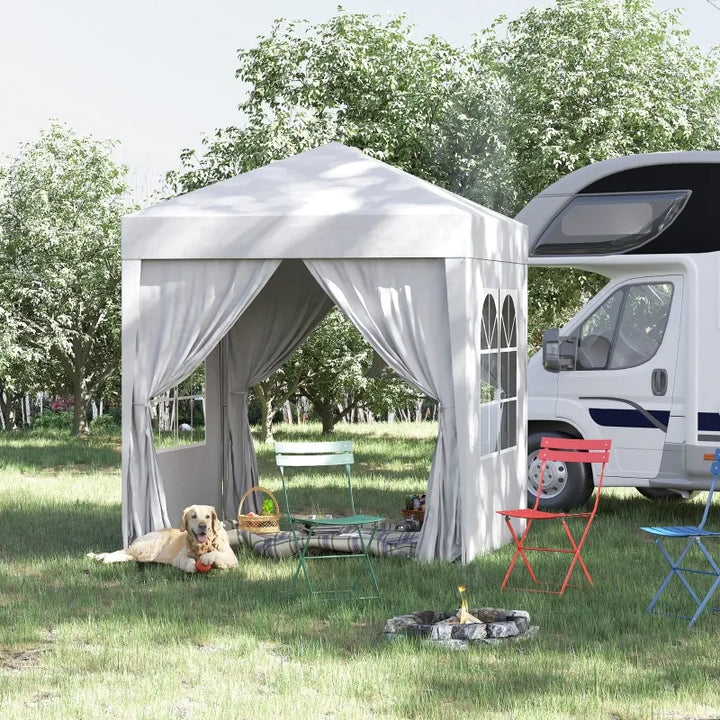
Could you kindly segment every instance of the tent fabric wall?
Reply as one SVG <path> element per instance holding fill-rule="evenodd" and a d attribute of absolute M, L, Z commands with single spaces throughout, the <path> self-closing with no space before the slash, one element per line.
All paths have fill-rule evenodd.
<path fill-rule="evenodd" d="M 188 375 L 215 347 L 259 291 L 279 264 L 277 260 L 241 260 L 231 263 L 212 260 L 187 262 L 181 261 L 143 262 L 140 276 L 138 321 L 136 326 L 135 351 L 132 373 L 124 374 L 123 381 L 130 383 L 128 394 L 131 398 L 132 420 L 130 433 L 127 439 L 127 463 L 125 481 L 128 500 L 123 506 L 124 537 L 129 540 L 156 528 L 171 526 L 165 502 L 165 494 L 157 463 L 151 424 L 150 399 L 169 389 Z"/>
<path fill-rule="evenodd" d="M 123 540 L 126 544 L 139 534 L 172 524 L 167 515 L 165 489 L 156 461 L 147 404 L 153 396 L 183 379 L 201 360 L 220 348 L 217 381 L 225 389 L 212 394 L 226 402 L 225 429 L 202 450 L 226 458 L 225 516 L 234 517 L 239 494 L 256 481 L 256 466 L 243 406 L 248 386 L 276 366 L 325 312 L 327 300 L 317 295 L 321 284 L 365 334 L 386 361 L 413 384 L 440 400 L 443 420 L 431 471 L 428 523 L 422 537 L 422 557 L 467 560 L 507 542 L 493 508 L 521 503 L 524 497 L 524 429 L 519 428 L 516 446 L 482 456 L 480 449 L 478 327 L 482 294 L 488 288 L 516 290 L 522 318 L 526 304 L 527 229 L 521 224 L 342 145 L 332 143 L 155 205 L 123 219 Z M 307 262 L 318 282 L 305 273 L 308 285 L 275 289 L 295 299 L 290 302 L 253 302 L 282 262 L 292 259 Z M 197 478 L 212 498 L 223 483 L 221 478 Z M 188 488 L 190 467 L 185 478 L 174 478 L 173 488 Z M 182 472 L 182 463 L 168 459 L 162 465 Z M 223 409 L 208 407 L 207 414 L 219 419 Z"/>
<path fill-rule="evenodd" d="M 459 509 L 459 482 L 453 388 L 453 374 L 448 326 L 445 266 L 441 259 L 418 259 L 409 260 L 367 259 L 337 262 L 332 260 L 305 260 L 316 279 L 390 367 L 401 377 L 423 393 L 438 400 L 440 407 L 437 445 L 429 474 L 425 517 L 417 552 L 419 558 L 453 560 L 461 555 L 462 525 Z"/>
<path fill-rule="evenodd" d="M 284 260 L 247 310 L 241 315 L 227 335 L 227 368 L 226 425 L 227 431 L 224 511 L 226 517 L 236 517 L 242 495 L 250 488 L 259 484 L 258 469 L 248 417 L 248 393 L 251 388 L 280 368 L 284 363 L 333 306 L 331 301 L 310 275 L 302 261 Z M 257 493 L 253 493 L 248 497 L 244 512 L 259 511 L 255 504 Z"/>
<path fill-rule="evenodd" d="M 519 507 L 525 501 L 527 420 L 525 365 L 527 338 L 527 302 L 526 298 L 527 266 L 519 263 L 474 258 L 446 259 L 446 271 L 449 308 L 463 308 L 463 312 L 450 312 L 450 331 L 455 381 L 458 463 L 460 471 L 463 538 L 463 563 L 491 548 L 499 547 L 508 541 L 506 525 L 494 511 L 500 507 Z M 497 430 L 491 448 L 485 445 L 487 414 L 481 391 L 483 380 L 481 350 L 484 346 L 482 329 L 484 300 L 491 295 L 498 309 L 506 297 L 511 296 L 516 307 L 516 395 L 515 442 L 513 447 L 503 449 L 499 444 Z"/>

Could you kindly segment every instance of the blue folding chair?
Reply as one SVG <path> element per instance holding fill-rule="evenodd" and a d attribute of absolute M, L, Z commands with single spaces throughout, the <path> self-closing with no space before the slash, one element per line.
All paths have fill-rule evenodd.
<path fill-rule="evenodd" d="M 646 610 L 647 614 L 652 612 L 660 598 L 674 577 L 679 580 L 695 602 L 697 608 L 692 616 L 669 613 L 663 613 L 673 617 L 681 617 L 690 621 L 688 627 L 692 627 L 708 604 L 712 596 L 720 583 L 720 569 L 703 542 L 707 538 L 720 538 L 720 531 L 710 531 L 704 529 L 708 516 L 720 469 L 720 448 L 707 459 L 714 459 L 711 466 L 712 479 L 702 519 L 697 526 L 676 526 L 642 527 L 642 530 L 654 536 L 654 542 L 669 564 L 671 568 Z M 714 580 L 702 599 L 691 585 L 684 573 L 711 576 Z M 710 570 L 684 566 L 685 559 L 693 548 L 697 548 L 706 560 Z M 683 551 L 674 559 L 662 543 L 673 539 L 687 539 Z M 716 611 L 720 608 L 710 608 Z"/>

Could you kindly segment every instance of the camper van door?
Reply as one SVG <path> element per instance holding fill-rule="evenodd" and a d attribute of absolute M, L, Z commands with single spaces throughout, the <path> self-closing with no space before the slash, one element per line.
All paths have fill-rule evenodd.
<path fill-rule="evenodd" d="M 567 419 L 587 437 L 612 438 L 613 452 L 605 476 L 633 479 L 653 478 L 658 474 L 671 416 L 684 415 L 683 400 L 674 397 L 683 291 L 683 276 L 667 275 L 612 282 L 597 296 L 563 333 L 575 342 L 577 348 L 574 366 L 558 372 L 557 416 Z"/>

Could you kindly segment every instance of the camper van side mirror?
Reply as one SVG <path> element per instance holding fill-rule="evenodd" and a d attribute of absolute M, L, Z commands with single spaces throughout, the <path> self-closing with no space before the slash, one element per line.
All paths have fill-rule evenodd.
<path fill-rule="evenodd" d="M 573 338 L 562 338 L 560 337 L 558 328 L 553 328 L 544 332 L 542 345 L 543 351 L 543 365 L 546 370 L 550 372 L 558 372 L 565 370 L 573 369 L 575 364 L 575 342 Z"/>
<path fill-rule="evenodd" d="M 544 332 L 542 341 L 543 359 L 543 366 L 547 371 L 554 372 L 559 372 L 559 328 L 553 328 Z"/>

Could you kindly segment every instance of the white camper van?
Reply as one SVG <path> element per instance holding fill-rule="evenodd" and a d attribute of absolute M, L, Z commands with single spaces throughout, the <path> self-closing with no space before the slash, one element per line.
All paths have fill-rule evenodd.
<path fill-rule="evenodd" d="M 589 438 L 611 438 L 614 444 L 604 480 L 607 485 L 635 487 L 648 498 L 686 497 L 709 486 L 710 474 L 705 455 L 720 446 L 720 152 L 677 152 L 628 156 L 596 163 L 571 173 L 541 192 L 515 218 L 529 226 L 531 265 L 567 266 L 595 271 L 609 278 L 609 283 L 562 328 L 545 332 L 542 349 L 528 363 L 528 407 L 529 501 L 534 501 L 537 485 L 539 440 L 544 434 Z M 587 467 L 574 473 L 559 464 L 544 481 L 540 505 L 561 510 L 586 501 L 594 489 L 592 470 Z"/>

